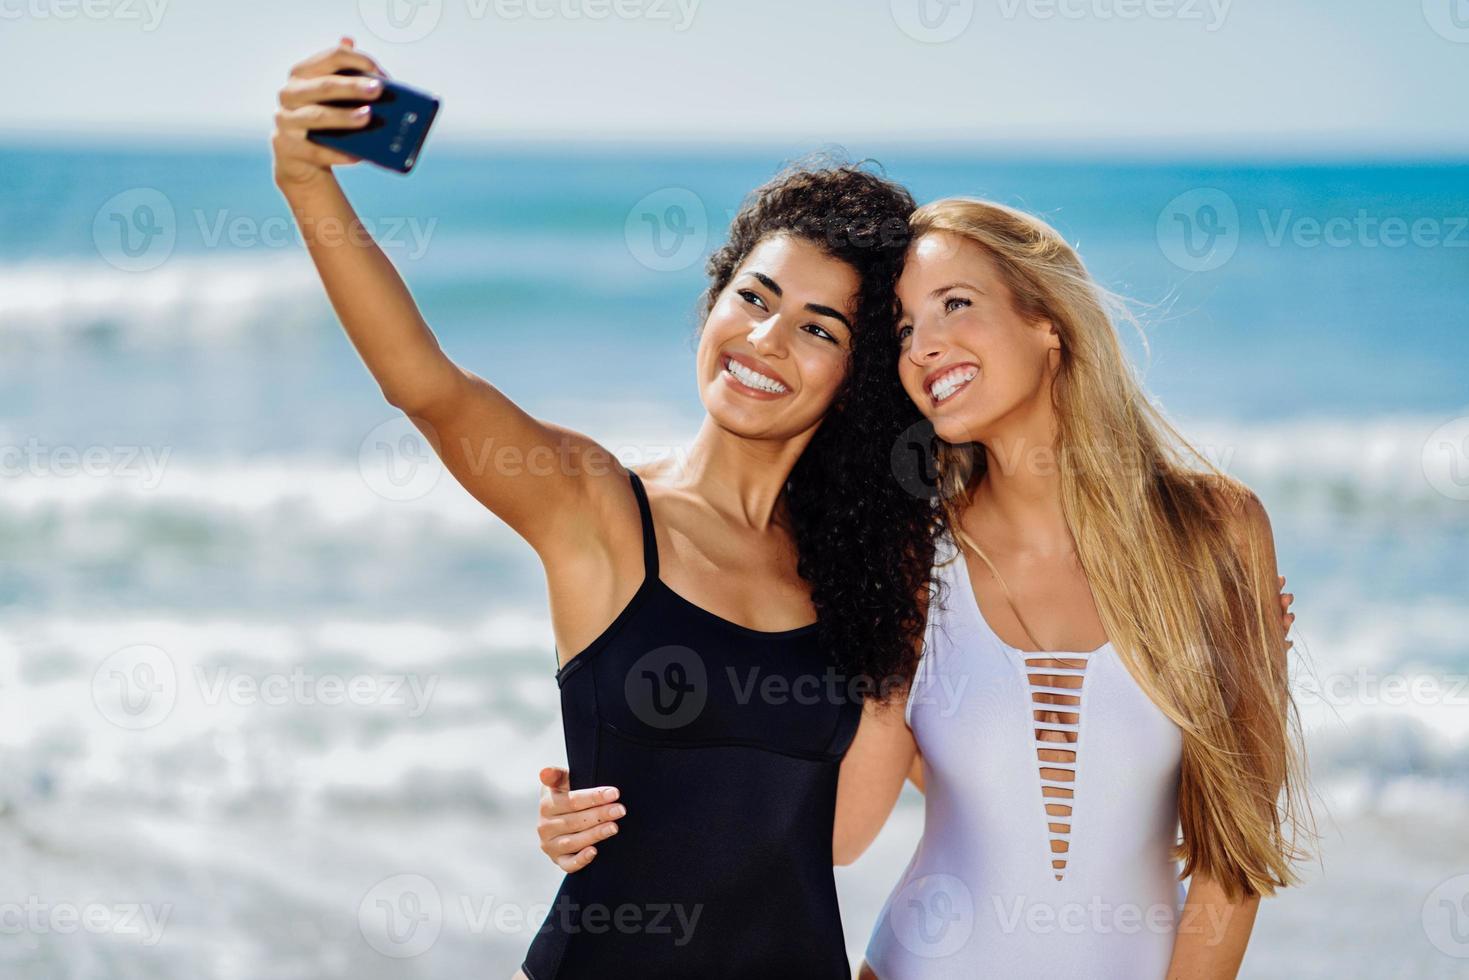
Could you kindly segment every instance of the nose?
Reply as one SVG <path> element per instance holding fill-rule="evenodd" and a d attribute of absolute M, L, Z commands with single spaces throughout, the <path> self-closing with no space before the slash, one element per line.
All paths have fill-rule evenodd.
<path fill-rule="evenodd" d="M 784 333 L 780 316 L 776 315 L 755 324 L 749 334 L 750 343 L 759 355 L 771 357 L 783 357 L 786 351 Z"/>
<path fill-rule="evenodd" d="M 910 335 L 907 356 L 914 363 L 921 366 L 939 361 L 946 354 L 947 346 L 942 332 L 939 328 L 920 324 L 915 322 Z"/>

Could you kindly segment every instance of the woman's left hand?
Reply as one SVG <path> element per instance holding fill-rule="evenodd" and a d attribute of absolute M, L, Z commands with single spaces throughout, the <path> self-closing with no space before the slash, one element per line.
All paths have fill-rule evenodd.
<path fill-rule="evenodd" d="M 559 868 L 568 873 L 581 870 L 596 857 L 595 842 L 604 840 L 617 832 L 616 820 L 626 814 L 625 806 L 617 802 L 618 790 L 614 786 L 571 791 L 568 770 L 557 767 L 546 767 L 539 772 L 542 789 L 537 828 L 542 850 Z"/>
<path fill-rule="evenodd" d="M 1278 576 L 1278 584 L 1281 591 L 1279 598 L 1282 612 L 1284 632 L 1288 634 L 1296 618 L 1294 614 L 1290 612 L 1290 607 L 1293 603 L 1295 595 L 1284 591 L 1286 580 L 1285 576 Z M 1287 638 L 1286 647 L 1287 651 L 1293 647 L 1293 641 Z"/>

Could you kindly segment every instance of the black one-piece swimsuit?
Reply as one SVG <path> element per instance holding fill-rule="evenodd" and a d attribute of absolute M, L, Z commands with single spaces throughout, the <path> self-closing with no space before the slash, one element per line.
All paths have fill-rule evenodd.
<path fill-rule="evenodd" d="M 862 717 L 860 699 L 821 651 L 815 625 L 779 632 L 756 631 L 725 620 L 679 596 L 659 580 L 656 538 L 647 496 L 638 476 L 630 474 L 642 520 L 645 578 L 637 593 L 603 634 L 557 673 L 572 788 L 616 785 L 629 812 L 586 869 L 567 875 L 521 967 L 531 980 L 597 977 L 682 978 L 786 978 L 847 980 L 850 976 L 832 869 L 832 837 L 839 766 Z"/>

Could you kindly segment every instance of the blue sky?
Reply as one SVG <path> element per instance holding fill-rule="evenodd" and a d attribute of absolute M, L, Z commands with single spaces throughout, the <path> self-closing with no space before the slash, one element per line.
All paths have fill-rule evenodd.
<path fill-rule="evenodd" d="M 797 139 L 806 143 L 888 140 L 958 141 L 992 146 L 1081 143 L 1116 152 L 1156 147 L 1252 152 L 1338 150 L 1356 153 L 1463 153 L 1469 146 L 1462 105 L 1469 83 L 1469 0 L 561 0 L 0 0 L 0 66 L 12 94 L 0 131 L 91 133 L 144 138 L 155 134 L 265 136 L 277 87 L 293 62 L 349 33 L 396 77 L 434 91 L 446 100 L 438 140 L 565 139 L 754 142 Z"/>

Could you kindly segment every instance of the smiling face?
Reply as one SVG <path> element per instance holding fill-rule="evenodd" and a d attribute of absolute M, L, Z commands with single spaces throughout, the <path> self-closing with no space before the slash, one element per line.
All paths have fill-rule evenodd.
<path fill-rule="evenodd" d="M 1050 412 L 1049 389 L 1060 352 L 1060 338 L 1050 321 L 1029 321 L 1019 313 L 997 263 L 986 250 L 966 237 L 939 230 L 922 235 L 911 247 L 896 291 L 902 308 L 898 325 L 902 351 L 899 364 L 900 378 L 910 398 L 934 424 L 937 436 L 949 443 L 983 442 L 994 435 L 1005 421 L 1027 413 Z"/>
<path fill-rule="evenodd" d="M 711 417 L 724 429 L 746 438 L 781 440 L 814 431 L 836 398 L 847 372 L 859 279 L 856 271 L 809 241 L 781 233 L 762 240 L 749 251 L 709 311 L 700 336 L 697 363 L 703 404 Z"/>

